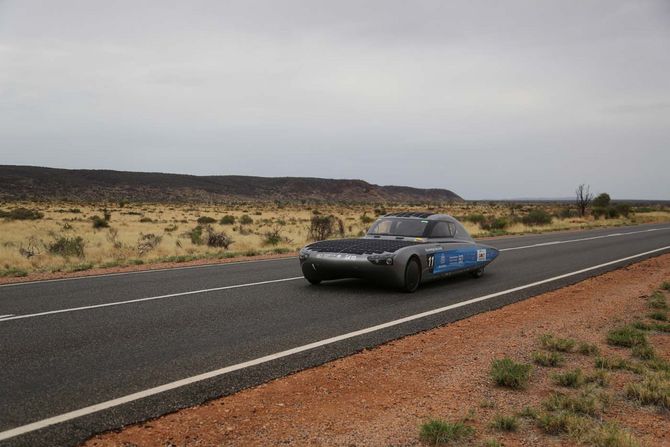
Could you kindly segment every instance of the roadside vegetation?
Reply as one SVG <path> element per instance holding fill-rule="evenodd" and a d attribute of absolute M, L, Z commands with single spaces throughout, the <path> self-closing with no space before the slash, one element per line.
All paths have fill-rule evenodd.
<path fill-rule="evenodd" d="M 529 352 L 526 357 L 516 359 L 505 357 L 493 360 L 490 369 L 490 389 L 486 394 L 501 390 L 496 399 L 483 400 L 479 410 L 489 415 L 478 417 L 472 409 L 467 420 L 469 445 L 486 446 L 503 446 L 507 441 L 517 446 L 521 439 L 531 440 L 534 445 L 553 444 L 548 438 L 556 438 L 572 444 L 599 447 L 639 447 L 647 445 L 636 436 L 634 427 L 625 425 L 621 420 L 635 420 L 635 411 L 656 412 L 665 420 L 670 410 L 670 362 L 667 351 L 669 332 L 658 322 L 663 320 L 670 293 L 670 283 L 664 282 L 655 292 L 644 298 L 648 312 L 630 316 L 629 323 L 613 322 L 609 329 L 597 333 L 601 343 L 593 343 L 546 333 L 537 339 L 534 350 Z M 431 420 L 419 428 L 419 439 L 428 445 L 462 445 L 454 442 L 463 438 L 450 436 L 426 436 L 430 432 L 435 431 L 435 420 Z M 524 406 L 508 413 L 501 412 L 501 408 L 509 408 L 508 400 L 518 401 L 520 395 L 530 392 L 544 396 L 536 407 Z M 666 347 L 661 356 L 653 343 Z M 450 432 L 451 423 L 439 432 Z M 526 362 L 529 358 L 535 364 L 535 368 Z"/>
<path fill-rule="evenodd" d="M 116 203 L 0 203 L 0 277 L 22 277 L 34 272 L 64 272 L 94 268 L 110 268 L 163 262 L 180 263 L 203 259 L 216 259 L 292 253 L 310 241 L 329 238 L 360 237 L 377 217 L 386 213 L 403 210 L 426 210 L 451 214 L 460 219 L 474 237 L 530 233 L 656 222 L 670 222 L 670 207 L 664 205 L 623 207 L 592 196 L 583 216 L 577 203 L 536 203 L 474 202 L 431 204 L 390 204 L 300 203 L 261 203 L 245 202 L 215 205 L 183 205 L 120 202 Z M 662 312 L 656 312 L 656 322 L 665 321 Z"/>

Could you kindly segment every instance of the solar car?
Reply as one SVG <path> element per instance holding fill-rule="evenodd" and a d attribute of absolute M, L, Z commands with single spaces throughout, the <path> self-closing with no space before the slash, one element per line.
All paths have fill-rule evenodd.
<path fill-rule="evenodd" d="M 467 272 L 479 278 L 485 269 L 500 253 L 497 249 L 474 241 L 460 222 L 450 215 L 425 212 L 403 212 L 384 215 L 373 223 L 363 238 L 323 240 L 306 245 L 299 253 L 299 260 L 304 277 L 313 285 L 318 285 L 323 281 L 350 278 L 361 278 L 402 289 L 407 292 L 414 292 L 423 283 Z"/>

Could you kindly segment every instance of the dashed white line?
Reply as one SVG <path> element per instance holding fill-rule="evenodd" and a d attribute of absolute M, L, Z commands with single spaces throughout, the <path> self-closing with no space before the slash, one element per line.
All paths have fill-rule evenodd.
<path fill-rule="evenodd" d="M 0 320 L 2 322 L 36 317 L 63 313 L 80 311 L 106 307 L 109 307 L 142 302 L 189 295 L 213 292 L 218 291 L 248 287 L 303 279 L 301 275 L 300 277 L 295 277 L 249 283 L 198 290 L 142 298 L 129 300 L 105 303 L 101 304 L 62 309 L 21 315 L 11 316 Z"/>
<path fill-rule="evenodd" d="M 664 247 L 611 261 L 531 283 L 420 313 L 362 329 L 321 340 L 251 360 L 179 380 L 72 411 L 11 429 L 0 433 L 0 441 L 14 437 L 121 405 L 188 385 L 268 362 L 370 333 L 375 332 L 457 308 L 484 301 L 526 289 L 574 276 L 670 249 L 670 245 Z"/>

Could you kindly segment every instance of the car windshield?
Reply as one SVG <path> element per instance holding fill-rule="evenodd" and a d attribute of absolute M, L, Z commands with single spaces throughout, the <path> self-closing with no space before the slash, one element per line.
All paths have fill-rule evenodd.
<path fill-rule="evenodd" d="M 402 218 L 381 218 L 375 222 L 369 230 L 368 235 L 408 237 L 423 237 L 430 221 L 426 220 Z"/>

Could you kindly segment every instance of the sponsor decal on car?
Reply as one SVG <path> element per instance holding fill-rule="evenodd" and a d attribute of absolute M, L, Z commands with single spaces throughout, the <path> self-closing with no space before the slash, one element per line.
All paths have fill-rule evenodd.
<path fill-rule="evenodd" d="M 483 252 L 484 260 L 486 260 L 486 250 L 478 250 L 474 248 L 470 249 L 457 249 L 438 252 L 433 255 L 433 261 L 432 266 L 434 274 L 455 271 L 477 265 L 480 260 L 480 251 Z M 431 265 L 429 261 L 429 268 Z"/>

